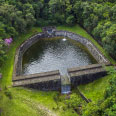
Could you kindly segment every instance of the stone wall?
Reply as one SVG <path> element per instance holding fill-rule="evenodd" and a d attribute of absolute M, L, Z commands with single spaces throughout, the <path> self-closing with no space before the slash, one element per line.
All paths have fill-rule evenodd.
<path fill-rule="evenodd" d="M 73 87 L 77 86 L 81 84 L 85 84 L 95 81 L 93 80 L 97 80 L 99 78 L 103 77 L 107 75 L 107 71 L 105 70 L 101 64 L 95 64 L 91 65 L 85 66 L 74 68 L 72 68 L 68 69 L 68 74 L 69 72 L 71 82 L 71 86 Z M 110 64 L 106 64 L 106 66 L 110 66 Z"/>
<path fill-rule="evenodd" d="M 15 57 L 14 69 L 13 74 L 13 78 L 15 78 L 17 76 L 21 75 L 22 69 L 22 57 L 26 50 L 39 40 L 39 39 L 47 37 L 46 34 L 42 33 L 40 33 L 30 38 L 26 41 L 17 49 Z"/>
<path fill-rule="evenodd" d="M 65 31 L 55 31 L 55 36 L 62 36 L 67 37 L 71 39 L 75 40 L 79 42 L 85 46 L 86 46 L 86 49 L 87 47 L 89 51 L 98 62 L 99 63 L 103 63 L 108 62 L 108 61 L 96 47 L 92 42 L 85 38 L 81 36 L 71 32 Z"/>
<path fill-rule="evenodd" d="M 60 90 L 61 86 L 61 79 L 59 71 L 58 70 L 56 71 L 45 72 L 41 73 L 28 75 L 18 76 L 17 77 L 13 79 L 13 86 L 16 87 L 21 86 L 31 88 L 35 88 L 41 90 Z"/>
<path fill-rule="evenodd" d="M 35 89 L 43 91 L 60 91 L 61 89 L 61 80 L 57 79 L 59 80 L 53 80 L 44 82 L 44 81 L 37 83 L 25 85 L 23 87 Z"/>
<path fill-rule="evenodd" d="M 51 37 L 62 36 L 67 37 L 71 39 L 75 40 L 79 42 L 88 48 L 88 49 L 93 56 L 99 63 L 103 63 L 108 62 L 108 61 L 95 46 L 88 40 L 87 39 L 80 36 L 71 32 L 65 31 L 55 31 L 51 36 L 45 33 L 40 33 L 30 38 L 26 41 L 18 48 L 16 53 L 15 60 L 14 68 L 13 79 L 16 75 L 17 76 L 21 75 L 22 69 L 22 57 L 24 53 L 26 50 L 40 39 L 42 38 Z"/>

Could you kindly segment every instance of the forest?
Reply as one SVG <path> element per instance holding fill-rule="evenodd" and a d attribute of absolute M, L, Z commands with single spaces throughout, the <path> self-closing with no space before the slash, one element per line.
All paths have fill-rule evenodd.
<path fill-rule="evenodd" d="M 5 53 L 6 50 L 3 44 L 3 40 L 6 38 L 10 38 L 11 36 L 15 40 L 20 33 L 25 33 L 28 29 L 33 27 L 35 24 L 35 26 L 54 25 L 68 25 L 72 26 L 78 23 L 79 24 L 84 28 L 88 31 L 87 32 L 91 34 L 103 47 L 115 60 L 116 58 L 116 11 L 116 7 L 115 0 L 64 0 L 0 0 L 0 49 L 1 47 L 0 56 L 0 62 L 1 66 L 3 62 L 6 57 L 7 57 Z"/>
<path fill-rule="evenodd" d="M 17 41 L 20 38 L 18 38 L 21 34 L 25 34 L 28 30 L 34 28 L 32 27 L 36 27 L 51 26 L 51 25 L 56 26 L 64 25 L 72 27 L 78 24 L 83 28 L 99 43 L 112 59 L 116 60 L 116 1 L 114 0 L 0 0 L 0 73 L 2 69 L 1 69 L 5 62 L 8 57 L 8 53 L 9 45 L 13 42 Z M 104 95 L 102 99 L 96 103 L 92 102 L 88 104 L 84 107 L 83 108 L 80 114 L 83 116 L 116 116 L 116 72 L 113 68 L 109 69 L 109 84 L 105 91 Z M 74 99 L 73 100 L 68 102 L 68 107 L 74 108 L 81 104 L 78 100 L 77 101 L 74 95 Z"/>

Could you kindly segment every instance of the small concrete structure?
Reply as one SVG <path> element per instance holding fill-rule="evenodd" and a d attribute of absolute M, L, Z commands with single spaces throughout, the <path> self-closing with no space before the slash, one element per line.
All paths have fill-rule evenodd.
<path fill-rule="evenodd" d="M 50 26 L 48 27 L 43 27 L 42 30 L 44 33 L 49 35 L 52 36 L 56 30 L 56 27 Z"/>
<path fill-rule="evenodd" d="M 71 32 L 65 31 L 59 31 L 54 27 L 45 27 L 41 29 L 44 31 L 41 33 L 39 33 L 25 41 L 17 50 L 16 52 L 15 59 L 13 75 L 13 86 L 21 86 L 28 87 L 37 88 L 40 90 L 61 90 L 61 85 L 63 85 L 64 86 L 68 84 L 62 84 L 63 82 L 60 75 L 59 71 L 54 71 L 42 73 L 36 74 L 26 75 L 22 75 L 22 57 L 26 50 L 30 47 L 40 39 L 48 38 L 52 37 L 56 37 L 60 36 L 67 37 L 71 39 L 75 40 L 79 42 L 85 46 L 97 61 L 99 63 L 97 64 L 96 64 L 80 67 L 68 69 L 69 78 L 72 87 L 74 87 L 80 84 L 84 84 L 90 82 L 106 75 L 107 74 L 101 64 L 108 65 L 109 65 L 109 62 L 104 56 L 96 47 L 91 41 L 81 36 Z"/>

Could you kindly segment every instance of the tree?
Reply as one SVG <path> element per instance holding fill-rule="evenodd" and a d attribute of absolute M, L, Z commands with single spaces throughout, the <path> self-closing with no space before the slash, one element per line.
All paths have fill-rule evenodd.
<path fill-rule="evenodd" d="M 113 21 L 116 21 L 116 5 L 114 5 L 111 9 L 110 16 Z"/>
<path fill-rule="evenodd" d="M 73 15 L 71 15 L 66 19 L 66 23 L 71 26 L 75 23 L 75 19 Z"/>
<path fill-rule="evenodd" d="M 103 38 L 104 47 L 115 59 L 116 55 L 116 24 L 113 24 L 106 32 L 106 37 Z"/>
<path fill-rule="evenodd" d="M 101 41 L 101 34 L 103 30 L 103 23 L 99 22 L 101 23 L 98 23 L 98 24 L 94 29 L 92 32 L 92 33 L 96 39 Z"/>
<path fill-rule="evenodd" d="M 43 7 L 44 6 L 42 2 L 38 1 L 38 2 L 33 3 L 33 8 L 35 12 L 35 18 L 38 19 L 39 19 L 41 15 L 39 14 L 41 14 L 41 10 Z"/>
<path fill-rule="evenodd" d="M 101 116 L 99 111 L 100 109 L 100 107 L 96 104 L 92 102 L 88 103 L 87 105 L 83 106 L 82 115 L 83 116 Z"/>
<path fill-rule="evenodd" d="M 0 66 L 3 66 L 2 65 L 5 60 L 6 56 L 4 46 L 3 40 L 0 38 Z M 1 68 L 2 67 L 0 67 L 0 68 Z"/>
<path fill-rule="evenodd" d="M 73 9 L 74 15 L 76 19 L 77 23 L 83 24 L 83 20 L 82 16 L 83 8 L 81 6 L 82 3 L 79 1 L 78 1 L 74 4 Z"/>
<path fill-rule="evenodd" d="M 4 25 L 1 21 L 0 24 L 0 37 L 3 38 L 7 37 L 6 31 L 5 30 L 5 26 L 6 28 L 5 23 Z"/>

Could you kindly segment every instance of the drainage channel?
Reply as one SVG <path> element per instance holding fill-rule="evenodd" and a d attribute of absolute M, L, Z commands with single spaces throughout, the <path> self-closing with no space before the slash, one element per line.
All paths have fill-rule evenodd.
<path fill-rule="evenodd" d="M 65 75 L 61 75 L 61 93 L 64 94 L 69 94 L 71 91 L 70 76 L 68 74 L 68 73 Z"/>

